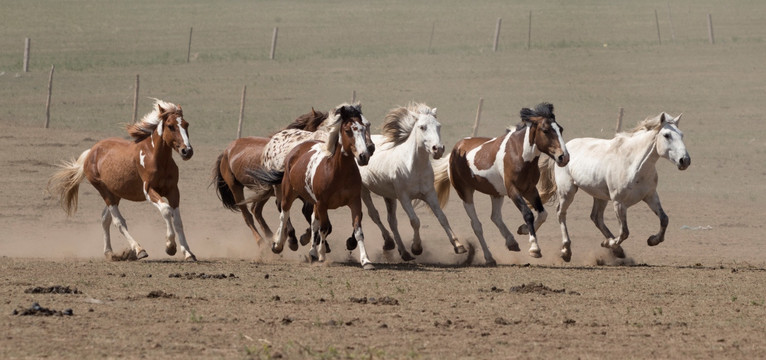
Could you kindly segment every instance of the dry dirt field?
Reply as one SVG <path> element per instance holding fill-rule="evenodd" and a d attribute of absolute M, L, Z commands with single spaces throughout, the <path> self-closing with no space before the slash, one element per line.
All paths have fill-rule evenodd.
<path fill-rule="evenodd" d="M 183 6 L 151 1 L 109 3 L 85 0 L 62 2 L 0 2 L 5 13 L 0 50 L 0 358 L 539 358 L 766 358 L 766 250 L 762 243 L 766 210 L 766 145 L 762 106 L 766 89 L 766 8 L 757 2 L 664 1 L 621 4 L 597 0 L 577 2 L 501 1 L 339 2 L 187 2 Z M 591 200 L 579 193 L 567 218 L 575 252 L 569 264 L 557 258 L 560 236 L 553 209 L 539 233 L 542 259 L 526 256 L 526 237 L 517 236 L 523 252 L 509 253 L 489 218 L 489 200 L 481 196 L 476 204 L 498 267 L 484 268 L 481 254 L 455 255 L 436 219 L 426 208 L 418 208 L 426 253 L 406 265 L 381 250 L 382 241 L 372 221 L 364 220 L 365 237 L 376 271 L 361 271 L 357 253 L 342 249 L 350 221 L 347 210 L 331 213 L 333 251 L 327 264 L 306 263 L 307 248 L 278 255 L 257 246 L 240 215 L 224 209 L 209 184 L 212 163 L 236 132 L 242 86 L 248 87 L 243 135 L 269 135 L 312 107 L 324 111 L 349 100 L 355 91 L 370 122 L 379 123 L 388 109 L 415 99 L 437 107 L 447 148 L 471 131 L 479 98 L 484 98 L 480 136 L 494 136 L 518 121 L 519 108 L 552 101 L 566 137 L 611 137 L 619 107 L 624 107 L 626 128 L 661 111 L 684 113 L 681 125 L 693 165 L 683 173 L 663 159 L 658 163 L 660 196 L 671 221 L 664 244 L 648 248 L 646 238 L 657 231 L 659 220 L 641 203 L 627 211 L 632 236 L 624 244 L 628 259 L 616 260 L 599 247 L 601 235 L 589 220 Z M 182 104 L 196 154 L 180 165 L 181 210 L 189 243 L 200 261 L 192 264 L 164 254 L 164 223 L 154 207 L 145 203 L 120 204 L 132 235 L 146 248 L 150 258 L 135 262 L 108 262 L 101 255 L 103 247 L 99 215 L 104 203 L 88 183 L 81 186 L 79 211 L 69 219 L 45 190 L 56 163 L 76 156 L 102 138 L 125 135 L 118 125 L 131 121 L 135 74 L 141 74 L 139 116 L 149 110 L 151 96 Z M 478 247 L 459 198 L 454 193 L 445 211 L 460 239 Z M 48 76 L 51 64 L 56 64 L 49 129 L 43 129 Z M 32 38 L 30 73 L 20 71 L 24 37 Z M 503 217 L 512 230 L 521 223 L 521 215 L 507 202 Z M 491 50 L 496 18 L 504 18 L 498 53 Z M 280 27 L 276 60 L 268 60 L 273 27 Z M 400 210 L 400 229 L 407 245 L 412 230 Z M 707 13 L 715 22 L 716 44 L 708 42 Z M 531 49 L 526 49 L 529 10 L 533 11 Z M 190 26 L 194 35 L 190 63 L 185 63 Z M 277 215 L 271 203 L 266 210 L 267 220 L 276 227 Z M 128 245 L 112 228 L 114 249 Z M 654 9 L 658 10 L 662 44 L 658 45 Z M 608 210 L 607 223 L 615 229 L 614 215 Z"/>

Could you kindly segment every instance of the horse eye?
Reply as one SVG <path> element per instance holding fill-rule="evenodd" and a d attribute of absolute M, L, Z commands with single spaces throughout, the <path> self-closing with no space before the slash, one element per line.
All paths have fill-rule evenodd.
<path fill-rule="evenodd" d="M 667 139 L 671 139 L 671 135 L 670 133 L 666 133 L 665 135 L 664 133 L 664 137 Z"/>
<path fill-rule="evenodd" d="M 425 125 L 421 125 L 420 127 L 421 131 L 425 131 L 427 127 Z"/>
<path fill-rule="evenodd" d="M 173 125 L 168 125 L 168 129 L 171 131 L 175 131 L 175 126 Z"/>

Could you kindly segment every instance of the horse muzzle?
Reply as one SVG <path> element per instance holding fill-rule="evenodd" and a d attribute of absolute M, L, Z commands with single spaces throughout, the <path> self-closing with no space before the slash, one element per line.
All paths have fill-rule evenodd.
<path fill-rule="evenodd" d="M 434 159 L 438 160 L 439 159 L 443 156 L 445 150 L 445 146 L 443 145 L 434 145 L 433 147 L 432 145 L 431 152 L 432 154 Z"/>
<path fill-rule="evenodd" d="M 357 155 L 357 164 L 360 166 L 365 166 L 369 163 L 370 155 L 368 152 L 364 152 Z"/>
<path fill-rule="evenodd" d="M 678 160 L 678 168 L 679 170 L 683 170 L 687 169 L 690 165 L 691 164 L 691 160 L 688 154 Z"/>
<path fill-rule="evenodd" d="M 189 147 L 187 148 L 183 148 L 179 150 L 179 153 L 184 161 L 189 160 L 193 155 L 193 148 Z"/>
<path fill-rule="evenodd" d="M 567 165 L 570 159 L 570 156 L 568 152 L 562 154 L 557 157 L 553 157 L 556 163 L 559 167 L 563 167 Z"/>

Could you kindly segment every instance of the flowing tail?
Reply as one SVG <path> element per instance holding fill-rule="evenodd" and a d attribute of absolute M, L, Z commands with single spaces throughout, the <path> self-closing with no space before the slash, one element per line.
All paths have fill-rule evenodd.
<path fill-rule="evenodd" d="M 540 172 L 540 179 L 537 186 L 543 205 L 556 198 L 557 186 L 555 179 L 555 162 L 548 156 L 541 156 L 538 161 L 538 165 Z"/>
<path fill-rule="evenodd" d="M 225 153 L 225 151 L 218 156 L 212 172 L 212 180 L 211 184 L 215 184 L 217 194 L 223 205 L 226 208 L 233 211 L 239 211 L 235 200 L 234 195 L 228 185 L 223 178 L 221 166 Z"/>
<path fill-rule="evenodd" d="M 449 199 L 451 187 L 448 170 L 451 153 L 448 153 L 447 155 L 437 160 L 431 160 L 431 164 L 434 172 L 434 187 L 437 193 L 440 205 L 442 209 L 447 205 Z"/>
<path fill-rule="evenodd" d="M 261 182 L 271 185 L 276 185 L 281 184 L 285 171 L 269 171 L 259 168 L 254 169 L 250 169 L 246 171 L 248 175 Z"/>
<path fill-rule="evenodd" d="M 76 212 L 78 201 L 79 185 L 85 179 L 84 164 L 85 160 L 91 149 L 87 149 L 75 160 L 62 162 L 59 166 L 61 169 L 54 173 L 50 178 L 48 182 L 48 192 L 55 196 L 59 196 L 61 205 L 69 217 Z"/>

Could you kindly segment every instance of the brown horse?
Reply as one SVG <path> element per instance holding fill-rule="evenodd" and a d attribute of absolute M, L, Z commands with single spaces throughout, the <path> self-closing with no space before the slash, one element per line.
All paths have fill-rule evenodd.
<path fill-rule="evenodd" d="M 225 208 L 235 211 L 240 211 L 247 225 L 253 233 L 258 245 L 262 237 L 255 225 L 253 216 L 263 230 L 265 237 L 272 237 L 272 232 L 262 216 L 262 210 L 269 198 L 274 195 L 273 186 L 259 182 L 247 173 L 247 170 L 260 167 L 263 163 L 264 150 L 272 137 L 247 137 L 233 140 L 219 156 L 213 169 L 213 182 L 216 186 L 217 193 Z M 317 112 L 312 107 L 312 111 L 300 116 L 284 129 L 296 129 L 311 132 L 317 131 L 328 116 L 327 112 Z M 245 186 L 254 193 L 246 202 L 244 194 Z M 288 232 L 295 238 L 294 231 L 290 223 Z M 247 202 L 252 202 L 252 214 L 247 207 Z M 309 221 L 313 207 L 307 207 Z"/>
<path fill-rule="evenodd" d="M 503 197 L 507 195 L 521 212 L 525 222 L 530 229 L 530 255 L 534 257 L 542 257 L 536 238 L 535 231 L 546 217 L 546 213 L 536 187 L 540 174 L 538 166 L 538 159 L 541 153 L 548 155 L 560 166 L 565 166 L 570 159 L 562 136 L 563 128 L 556 122 L 552 104 L 541 103 L 535 109 L 523 108 L 520 112 L 522 122 L 513 129 L 508 129 L 505 135 L 494 138 L 473 137 L 465 138 L 456 144 L 447 161 L 435 162 L 435 185 L 439 192 L 449 192 L 449 187 L 442 184 L 449 180 L 463 201 L 465 210 L 470 218 L 472 227 L 481 245 L 487 265 L 494 266 L 496 263 L 488 249 L 483 234 L 482 226 L 476 214 L 473 198 L 475 190 L 490 195 L 492 201 L 492 220 L 505 238 L 507 248 L 512 251 L 520 251 L 519 246 L 511 233 L 503 222 L 501 212 Z M 527 204 L 527 200 L 538 213 L 537 222 Z"/>
<path fill-rule="evenodd" d="M 374 149 L 368 146 L 366 136 L 370 124 L 363 116 L 359 105 L 342 104 L 332 112 L 331 119 L 332 129 L 328 141 L 324 142 L 316 140 L 302 142 L 291 150 L 285 159 L 285 172 L 267 171 L 259 169 L 250 173 L 263 182 L 274 184 L 281 182 L 281 202 L 280 225 L 274 238 L 272 250 L 276 254 L 282 251 L 286 237 L 285 231 L 292 203 L 299 197 L 314 204 L 312 228 L 319 231 L 320 237 L 313 242 L 311 253 L 321 261 L 325 260 L 327 235 L 332 231 L 327 209 L 335 209 L 342 206 L 348 206 L 351 210 L 354 232 L 347 242 L 347 248 L 352 251 L 358 244 L 360 249 L 360 262 L 364 269 L 374 268 L 366 253 L 361 225 L 362 216 L 361 199 L 362 182 L 357 165 L 362 166 L 367 164 Z"/>
<path fill-rule="evenodd" d="M 100 141 L 80 155 L 78 159 L 61 164 L 62 169 L 52 175 L 47 186 L 51 193 L 59 196 L 62 206 L 69 216 L 77 210 L 79 184 L 86 178 L 95 187 L 106 203 L 101 217 L 104 234 L 104 254 L 108 259 L 117 260 L 122 259 L 112 253 L 109 227 L 112 222 L 130 243 L 130 250 L 122 258 L 129 259 L 141 259 L 149 255 L 128 232 L 126 223 L 119 211 L 118 206 L 121 199 L 140 202 L 147 199 L 158 208 L 167 225 L 166 242 L 166 253 L 171 256 L 176 254 L 176 235 L 186 260 L 196 260 L 186 241 L 179 209 L 180 196 L 178 186 L 179 170 L 172 156 L 173 150 L 177 151 L 183 160 L 191 159 L 193 152 L 188 133 L 189 123 L 184 119 L 181 107 L 174 104 L 156 99 L 153 110 L 138 123 L 128 125 L 127 130 L 134 140 L 111 138 Z"/>

